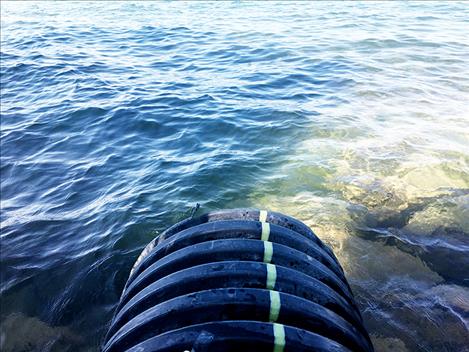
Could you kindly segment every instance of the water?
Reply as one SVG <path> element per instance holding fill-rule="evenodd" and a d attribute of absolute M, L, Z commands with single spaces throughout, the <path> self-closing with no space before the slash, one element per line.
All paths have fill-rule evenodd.
<path fill-rule="evenodd" d="M 159 232 L 186 216 L 198 201 L 203 211 L 235 207 L 255 207 L 281 211 L 305 221 L 333 248 L 344 267 L 377 351 L 468 351 L 469 341 L 469 54 L 469 10 L 467 3 L 443 2 L 393 3 L 257 3 L 233 2 L 211 3 L 114 3 L 2 2 L 1 203 L 1 342 L 3 351 L 97 351 L 130 269 L 141 249 Z"/>

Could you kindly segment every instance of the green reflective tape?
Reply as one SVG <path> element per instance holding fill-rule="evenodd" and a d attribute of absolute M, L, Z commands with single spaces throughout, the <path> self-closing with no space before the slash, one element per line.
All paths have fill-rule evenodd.
<path fill-rule="evenodd" d="M 285 339 L 285 330 L 283 325 L 282 324 L 274 323 L 273 326 L 274 341 L 274 345 L 273 352 L 283 352 L 285 347 L 286 340 Z"/>
<path fill-rule="evenodd" d="M 261 210 L 259 214 L 259 221 L 262 222 L 266 222 L 267 216 L 267 211 L 265 210 Z"/>
<path fill-rule="evenodd" d="M 262 229 L 261 240 L 266 241 L 270 240 L 269 239 L 270 233 L 270 224 L 265 222 L 263 222 L 261 223 Z"/>
<path fill-rule="evenodd" d="M 272 259 L 273 253 L 273 246 L 272 242 L 264 241 L 264 257 L 263 259 L 264 263 L 270 263 Z"/>
<path fill-rule="evenodd" d="M 274 322 L 276 322 L 279 316 L 281 305 L 280 296 L 278 291 L 270 291 L 270 308 L 269 321 Z"/>
<path fill-rule="evenodd" d="M 277 276 L 276 267 L 275 265 L 269 263 L 267 264 L 266 265 L 267 273 L 266 288 L 270 290 L 273 290 L 275 286 Z"/>

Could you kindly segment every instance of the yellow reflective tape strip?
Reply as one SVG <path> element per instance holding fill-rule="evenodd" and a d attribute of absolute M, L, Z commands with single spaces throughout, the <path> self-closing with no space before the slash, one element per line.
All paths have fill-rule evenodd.
<path fill-rule="evenodd" d="M 269 239 L 270 233 L 270 224 L 265 222 L 263 222 L 261 223 L 262 229 L 261 240 L 266 241 L 270 240 Z"/>
<path fill-rule="evenodd" d="M 280 296 L 278 291 L 270 291 L 270 308 L 269 321 L 272 322 L 276 322 L 279 316 L 280 311 L 281 307 L 281 303 Z"/>
<path fill-rule="evenodd" d="M 266 265 L 267 273 L 266 288 L 270 290 L 273 290 L 275 286 L 277 276 L 276 267 L 275 265 L 269 263 L 267 264 Z"/>
<path fill-rule="evenodd" d="M 267 211 L 265 210 L 260 210 L 259 217 L 259 221 L 262 222 L 266 222 L 267 216 Z"/>
<path fill-rule="evenodd" d="M 265 241 L 263 242 L 264 246 L 264 257 L 263 259 L 264 263 L 270 263 L 272 259 L 273 253 L 273 246 L 272 242 Z"/>
<path fill-rule="evenodd" d="M 285 330 L 283 325 L 282 324 L 274 323 L 273 326 L 274 341 L 274 345 L 273 352 L 283 352 L 285 347 L 286 340 L 285 339 Z"/>

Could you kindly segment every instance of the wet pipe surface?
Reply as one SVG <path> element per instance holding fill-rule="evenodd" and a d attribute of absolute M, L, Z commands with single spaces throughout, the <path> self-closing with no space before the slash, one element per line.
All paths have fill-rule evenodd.
<path fill-rule="evenodd" d="M 279 213 L 252 209 L 233 209 L 213 212 L 175 224 L 147 245 L 133 267 L 107 335 L 104 351 L 140 350 L 149 351 L 175 351 L 179 349 L 199 351 L 233 351 L 241 349 L 268 351 L 374 351 L 371 342 L 341 267 L 331 250 L 304 224 L 297 220 Z M 298 251 L 298 239 L 302 239 L 302 251 Z M 310 249 L 318 260 L 306 254 Z"/>

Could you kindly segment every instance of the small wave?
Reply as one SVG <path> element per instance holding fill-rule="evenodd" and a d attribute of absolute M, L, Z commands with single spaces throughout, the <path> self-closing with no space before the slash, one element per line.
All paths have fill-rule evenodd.
<path fill-rule="evenodd" d="M 14 328 L 20 323 L 47 331 L 53 344 L 62 327 L 82 332 L 89 347 L 71 339 L 61 339 L 60 352 L 96 349 L 124 285 L 128 271 L 141 248 L 159 232 L 186 215 L 195 202 L 205 210 L 233 207 L 262 207 L 287 213 L 305 221 L 332 247 L 342 263 L 376 345 L 385 350 L 434 351 L 464 350 L 467 345 L 467 291 L 468 179 L 466 104 L 469 85 L 463 74 L 468 66 L 465 9 L 460 3 L 384 3 L 380 4 L 308 3 L 139 3 L 10 3 L 2 3 L 1 130 L 2 264 L 2 307 L 7 307 L 1 318 Z M 26 340 L 39 348 L 44 345 L 27 334 Z M 20 312 L 25 315 L 8 319 L 8 315 Z"/>

